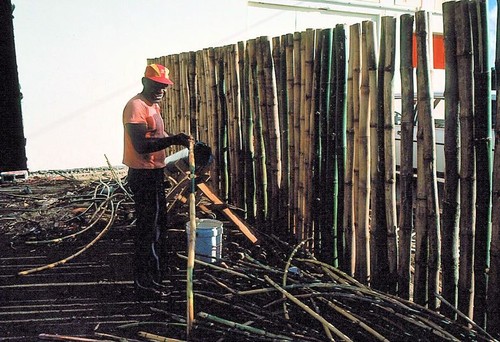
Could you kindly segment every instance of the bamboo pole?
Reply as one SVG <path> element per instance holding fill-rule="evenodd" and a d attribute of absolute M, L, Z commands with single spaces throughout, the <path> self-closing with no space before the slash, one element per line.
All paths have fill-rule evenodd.
<path fill-rule="evenodd" d="M 331 96 L 335 96 L 335 111 L 331 113 L 332 120 L 331 124 L 335 138 L 333 142 L 333 149 L 335 156 L 335 161 L 333 169 L 334 178 L 332 182 L 335 186 L 335 197 L 333 210 L 335 219 L 337 237 L 334 244 L 334 247 L 338 256 L 334 261 L 334 266 L 344 265 L 346 260 L 345 249 L 346 244 L 343 224 L 344 220 L 344 181 L 345 161 L 346 147 L 345 143 L 346 139 L 346 106 L 345 102 L 346 92 L 346 36 L 344 24 L 337 24 L 334 31 L 335 70 L 336 74 L 335 93 L 331 90 Z"/>
<path fill-rule="evenodd" d="M 496 101 L 495 147 L 493 171 L 492 206 L 492 231 L 490 253 L 490 264 L 488 288 L 487 318 L 487 329 L 493 335 L 500 336 L 500 195 L 500 105 L 500 101 Z M 496 51 L 495 60 L 495 85 L 496 93 L 500 95 L 500 35 L 497 33 L 500 32 L 500 21 L 497 21 Z M 500 17 L 500 6 L 497 6 L 497 17 Z"/>
<path fill-rule="evenodd" d="M 397 280 L 398 245 L 397 232 L 396 195 L 395 168 L 395 160 L 394 113 L 393 107 L 394 95 L 395 52 L 396 48 L 395 36 L 396 32 L 396 19 L 393 17 L 382 17 L 382 24 L 386 27 L 385 32 L 386 34 L 385 39 L 384 78 L 383 82 L 384 86 L 384 160 L 385 158 L 384 180 L 386 212 L 387 245 L 388 273 L 386 280 L 387 288 L 389 292 L 394 294 L 396 292 Z"/>
<path fill-rule="evenodd" d="M 293 207 L 293 223 L 295 236 L 300 240 L 302 235 L 301 218 L 299 203 L 299 192 L 300 166 L 300 127 L 301 99 L 302 78 L 301 73 L 301 32 L 295 32 L 294 35 L 293 47 L 294 57 L 294 69 L 293 110 L 294 149 L 293 172 L 294 176 Z"/>
<path fill-rule="evenodd" d="M 453 308 L 457 306 L 458 271 L 459 257 L 458 247 L 459 243 L 458 233 L 459 229 L 459 143 L 458 106 L 458 84 L 457 65 L 455 9 L 457 2 L 448 1 L 443 4 L 445 63 L 445 74 L 446 78 L 445 87 L 445 135 L 444 139 L 445 173 L 444 193 L 442 217 L 442 237 L 441 241 L 442 251 L 442 296 Z M 440 308 L 444 315 L 452 319 L 456 319 L 456 311 L 445 305 Z"/>
<path fill-rule="evenodd" d="M 240 73 L 240 82 L 242 97 L 242 123 L 243 149 L 245 156 L 245 195 L 246 203 L 245 207 L 247 220 L 251 223 L 255 222 L 256 209 L 255 196 L 255 167 L 253 157 L 254 159 L 254 144 L 252 106 L 252 99 L 251 95 L 253 91 L 250 84 L 251 79 L 250 68 L 250 62 L 248 52 L 248 50 L 242 41 L 239 45 L 240 59 L 243 55 L 243 68 Z"/>
<path fill-rule="evenodd" d="M 475 225 L 474 270 L 474 321 L 480 326 L 484 328 L 486 324 L 487 291 L 491 230 L 491 141 L 491 100 L 490 95 L 491 83 L 488 47 L 488 31 L 486 1 L 479 1 L 475 0 L 470 6 L 473 35 L 474 77 L 474 132 L 476 163 L 476 191 L 475 206 L 477 213 Z"/>
<path fill-rule="evenodd" d="M 279 128 L 278 129 L 280 140 L 281 179 L 278 196 L 278 202 L 276 231 L 278 235 L 283 238 L 287 237 L 289 221 L 288 201 L 289 191 L 289 159 L 288 146 L 289 142 L 288 129 L 288 124 L 287 83 L 286 72 L 287 62 L 285 57 L 286 41 L 286 36 L 272 38 L 272 54 L 273 58 L 276 83 Z"/>
<path fill-rule="evenodd" d="M 419 127 L 423 126 L 424 158 L 424 163 L 423 165 L 426 185 L 427 203 L 427 222 L 429 242 L 429 262 L 428 277 L 429 281 L 428 298 L 428 304 L 429 308 L 435 310 L 438 304 L 435 294 L 439 292 L 440 264 L 441 259 L 440 236 L 440 218 L 435 161 L 435 130 L 432 112 L 430 78 L 430 68 L 428 64 L 428 45 L 427 22 L 427 15 L 425 11 L 417 11 L 416 16 L 417 48 L 417 59 L 418 115 Z"/>
<path fill-rule="evenodd" d="M 195 255 L 196 233 L 197 226 L 196 219 L 196 210 L 195 187 L 195 168 L 194 145 L 194 141 L 190 141 L 189 150 L 189 156 L 190 180 L 189 211 L 189 228 L 188 244 L 187 277 L 187 285 L 186 289 L 187 301 L 187 339 L 189 340 L 192 335 L 194 320 L 194 300 L 193 287 L 194 265 Z"/>
<path fill-rule="evenodd" d="M 423 135 L 423 125 L 417 126 L 417 176 L 416 197 L 415 220 L 415 271 L 413 297 L 415 303 L 425 306 L 427 304 L 428 288 L 428 240 L 427 217 L 427 197 L 424 171 L 423 166 L 424 162 Z M 417 98 L 418 96 L 418 86 L 417 88 Z M 420 112 L 417 117 L 420 118 Z"/>
<path fill-rule="evenodd" d="M 353 49 L 351 53 L 353 57 L 353 84 L 352 88 L 353 112 L 354 145 L 353 164 L 353 200 L 352 204 L 354 207 L 358 203 L 359 191 L 359 127 L 360 93 L 359 95 L 360 83 L 360 65 L 361 67 L 360 53 L 361 27 L 359 24 L 354 26 L 354 31 L 349 38 L 353 40 Z M 359 265 L 365 264 L 368 261 L 360 259 L 360 254 L 365 254 L 364 251 L 358 251 L 358 247 L 361 243 L 358 241 L 359 235 L 358 229 L 359 227 L 358 209 L 354 208 L 353 234 L 355 235 L 355 265 L 354 274 L 362 282 L 367 280 L 359 278 Z"/>
<path fill-rule="evenodd" d="M 266 159 L 269 161 L 267 170 L 268 176 L 269 217 L 274 231 L 278 230 L 279 220 L 278 222 L 279 210 L 279 189 L 281 184 L 282 176 L 281 142 L 279 118 L 276 96 L 276 91 L 275 80 L 273 77 L 273 63 L 270 44 L 268 37 L 262 37 L 261 42 L 262 52 L 264 92 L 265 94 L 265 110 L 264 118 L 267 124 L 268 145 L 266 148 Z"/>
<path fill-rule="evenodd" d="M 256 217 L 257 226 L 261 226 L 265 220 L 266 213 L 267 195 L 265 190 L 266 186 L 266 182 L 264 170 L 265 166 L 264 161 L 263 149 L 262 124 L 260 113 L 259 95 L 257 73 L 256 39 L 247 41 L 247 49 L 249 57 L 250 68 L 249 75 L 249 93 L 252 100 L 250 106 L 253 117 L 253 133 L 255 171 Z"/>
<path fill-rule="evenodd" d="M 468 1 L 460 1 L 457 5 L 455 12 L 457 39 L 458 84 L 460 105 L 460 128 L 461 154 L 460 177 L 460 243 L 458 303 L 458 309 L 472 319 L 473 284 L 473 258 L 475 215 L 474 204 L 472 200 L 475 196 L 475 180 L 473 138 L 473 109 L 472 100 L 473 96 L 471 31 Z"/>
<path fill-rule="evenodd" d="M 369 97 L 370 90 L 369 85 L 368 53 L 366 37 L 368 28 L 370 21 L 362 21 L 361 46 L 361 71 L 359 116 L 358 143 L 357 149 L 358 155 L 363 157 L 358 158 L 358 187 L 357 208 L 356 249 L 356 277 L 363 283 L 368 283 L 370 275 L 370 259 L 369 218 L 370 186 L 370 136 L 369 124 L 370 120 Z"/>
<path fill-rule="evenodd" d="M 303 167 L 301 169 L 301 177 L 303 186 L 302 197 L 303 235 L 303 239 L 310 239 L 313 235 L 312 225 L 311 204 L 313 191 L 307 191 L 307 189 L 312 189 L 313 167 L 313 150 L 315 138 L 314 129 L 315 116 L 314 109 L 314 86 L 316 77 L 314 67 L 315 37 L 315 31 L 312 29 L 308 29 L 302 33 L 304 46 L 303 51 L 303 83 L 304 85 L 302 95 L 303 112 L 301 114 L 301 128 L 302 132 L 301 145 L 301 150 Z"/>
<path fill-rule="evenodd" d="M 240 120 L 241 128 L 241 134 L 242 154 L 241 158 L 242 162 L 242 183 L 244 195 L 244 202 L 243 207 L 245 211 L 245 218 L 251 222 L 254 216 L 253 205 L 253 167 L 253 161 L 250 152 L 250 144 L 251 142 L 249 132 L 250 102 L 248 84 L 248 66 L 247 53 L 244 42 L 240 41 L 238 45 L 239 88 L 241 101 L 241 116 Z"/>
<path fill-rule="evenodd" d="M 261 212 L 263 221 L 267 223 L 270 221 L 270 217 L 269 213 L 270 209 L 270 201 L 272 198 L 271 192 L 274 185 L 271 175 L 271 154 L 272 156 L 271 146 L 267 116 L 268 115 L 267 108 L 266 85 L 264 71 L 264 51 L 265 47 L 268 42 L 267 37 L 258 37 L 256 40 L 256 80 L 259 109 L 255 122 L 256 121 L 257 136 L 260 141 L 260 150 L 256 150 L 256 155 L 261 162 L 262 190 L 264 197 L 263 207 Z M 269 230 L 273 231 L 274 227 L 270 225 Z"/>
<path fill-rule="evenodd" d="M 345 262 L 344 269 L 348 274 L 353 275 L 355 268 L 355 257 L 356 253 L 355 248 L 355 218 L 353 205 L 354 201 L 353 177 L 354 173 L 354 103 L 353 98 L 354 72 L 354 42 L 359 31 L 359 25 L 350 25 L 350 54 L 348 62 L 347 88 L 346 129 L 346 164 L 344 180 L 345 186 L 344 206 L 345 210 L 343 225 L 345 232 L 346 247 L 345 252 Z"/>
<path fill-rule="evenodd" d="M 293 34 L 288 34 L 284 36 L 286 72 L 285 79 L 286 77 L 287 111 L 285 114 L 286 120 L 282 120 L 283 127 L 286 129 L 285 140 L 283 140 L 283 146 L 287 146 L 289 148 L 281 151 L 286 154 L 288 162 L 286 163 L 287 171 L 283 170 L 283 174 L 289 176 L 286 178 L 287 188 L 287 197 L 283 200 L 287 202 L 287 225 L 288 233 L 293 233 L 293 186 L 295 177 L 294 172 L 294 120 L 294 116 L 293 112 L 294 108 L 294 100 L 293 96 L 294 88 L 294 72 L 293 49 L 294 40 L 293 38 Z"/>
<path fill-rule="evenodd" d="M 189 125 L 184 132 L 191 132 L 192 136 L 196 139 L 199 137 L 198 131 L 198 125 L 197 108 L 199 107 L 198 100 L 198 95 L 199 93 L 196 84 L 196 55 L 194 51 L 190 51 L 188 54 L 187 67 L 187 81 L 189 92 L 189 107 L 188 118 L 187 122 Z"/>
<path fill-rule="evenodd" d="M 398 295 L 405 299 L 410 299 L 410 291 L 411 275 L 410 271 L 411 257 L 411 245 L 413 225 L 413 150 L 414 124 L 414 93 L 413 70 L 413 30 L 414 16 L 409 14 L 401 15 L 400 54 L 401 94 L 401 130 L 400 185 L 401 193 L 400 216 L 399 255 L 398 278 Z"/>
<path fill-rule="evenodd" d="M 318 191 L 319 203 L 319 217 L 317 228 L 318 233 L 314 240 L 317 249 L 319 253 L 319 259 L 327 263 L 333 262 L 336 249 L 334 245 L 334 212 L 331 210 L 334 206 L 333 202 L 334 198 L 334 185 L 331 180 L 333 167 L 334 153 L 331 136 L 328 132 L 333 128 L 330 125 L 332 113 L 330 111 L 331 106 L 329 94 L 333 89 L 331 82 L 336 77 L 335 70 L 331 70 L 331 65 L 333 65 L 330 60 L 336 58 L 332 53 L 332 29 L 326 29 L 321 31 L 320 38 L 320 59 L 321 67 L 319 79 L 318 110 L 319 116 L 317 126 L 317 134 L 319 134 L 320 148 L 320 157 L 318 171 L 318 177 L 316 187 L 319 190 L 322 185 L 325 191 Z"/>

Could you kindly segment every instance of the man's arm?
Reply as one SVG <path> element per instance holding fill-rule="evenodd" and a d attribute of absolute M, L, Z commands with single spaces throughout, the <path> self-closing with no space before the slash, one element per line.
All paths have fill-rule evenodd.
<path fill-rule="evenodd" d="M 171 136 L 160 138 L 150 138 L 146 137 L 147 129 L 147 124 L 128 123 L 124 125 L 127 133 L 131 137 L 132 144 L 137 152 L 142 154 L 154 152 L 159 151 L 173 145 L 180 145 L 184 146 L 189 147 L 189 143 L 192 138 L 188 135 L 181 133 Z"/>

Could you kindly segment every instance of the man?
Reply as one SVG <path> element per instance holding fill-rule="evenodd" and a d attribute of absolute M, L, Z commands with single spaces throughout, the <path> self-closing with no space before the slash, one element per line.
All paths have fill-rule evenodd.
<path fill-rule="evenodd" d="M 169 79 L 169 70 L 160 64 L 150 64 L 146 68 L 142 81 L 143 91 L 128 101 L 123 112 L 124 136 L 124 150 L 123 163 L 129 167 L 128 174 L 128 183 L 133 194 L 135 205 L 136 225 L 133 232 L 134 237 L 135 251 L 134 280 L 136 292 L 140 298 L 165 297 L 164 287 L 161 283 L 160 264 L 160 229 L 166 225 L 166 206 L 164 176 L 165 159 L 166 155 L 165 148 L 174 145 L 180 145 L 188 147 L 192 138 L 186 134 L 169 135 L 165 132 L 163 120 L 161 116 L 159 104 L 165 93 L 166 88 L 174 83 Z"/>

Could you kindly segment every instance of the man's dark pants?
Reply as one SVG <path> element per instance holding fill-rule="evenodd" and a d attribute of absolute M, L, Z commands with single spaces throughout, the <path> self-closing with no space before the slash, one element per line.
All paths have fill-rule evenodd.
<path fill-rule="evenodd" d="M 135 248 L 135 256 L 134 275 L 136 284 L 144 286 L 149 286 L 154 282 L 158 283 L 161 282 L 161 262 L 160 258 L 164 255 L 163 251 L 164 247 L 162 242 L 161 229 L 165 229 L 166 223 L 166 206 L 165 191 L 164 172 L 163 168 L 159 169 L 132 169 L 130 168 L 128 172 L 128 183 L 133 195 L 135 203 L 135 212 L 136 224 L 133 231 Z"/>

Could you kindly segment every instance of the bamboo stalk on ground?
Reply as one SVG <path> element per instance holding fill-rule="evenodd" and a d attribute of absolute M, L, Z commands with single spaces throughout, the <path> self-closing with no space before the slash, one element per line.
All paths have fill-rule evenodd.
<path fill-rule="evenodd" d="M 395 39 L 396 33 L 396 19 L 393 17 L 382 17 L 382 24 L 386 27 L 385 32 L 386 34 L 385 39 L 384 78 L 383 82 L 384 86 L 384 155 L 385 162 L 384 177 L 385 198 L 386 206 L 386 217 L 388 264 L 388 274 L 386 279 L 387 289 L 390 293 L 396 293 L 397 281 L 398 242 L 397 235 L 396 191 L 395 156 L 394 117 L 393 103 L 394 99 L 394 90 L 395 55 L 396 45 Z"/>
<path fill-rule="evenodd" d="M 460 138 L 461 154 L 460 177 L 460 243 L 458 305 L 458 309 L 472 318 L 473 278 L 473 258 L 475 215 L 474 204 L 472 200 L 475 196 L 474 144 L 473 137 L 473 107 L 472 100 L 473 96 L 471 30 L 469 18 L 469 2 L 461 1 L 456 6 L 455 13 L 457 40 L 458 83 L 460 106 Z"/>
<path fill-rule="evenodd" d="M 343 268 L 348 274 L 353 275 L 355 268 L 355 224 L 354 226 L 355 219 L 353 203 L 354 203 L 353 174 L 354 176 L 354 108 L 353 95 L 354 59 L 353 54 L 350 54 L 348 62 L 347 89 L 346 118 L 346 164 L 344 180 L 345 184 L 344 201 L 345 214 L 344 215 L 343 225 L 345 232 L 346 247 L 345 252 L 345 264 Z M 354 51 L 354 40 L 353 36 L 357 32 L 353 24 L 350 28 L 350 35 L 351 35 L 349 51 Z"/>
<path fill-rule="evenodd" d="M 413 225 L 413 149 L 414 123 L 414 94 L 413 71 L 413 58 L 412 54 L 413 48 L 413 27 L 414 19 L 413 15 L 406 14 L 401 16 L 401 28 L 400 41 L 401 51 L 400 55 L 401 93 L 401 146 L 400 150 L 401 154 L 400 173 L 401 202 L 400 207 L 399 263 L 398 270 L 398 295 L 405 299 L 410 299 L 410 294 L 411 274 L 410 270 L 411 258 L 411 245 Z"/>
<path fill-rule="evenodd" d="M 492 200 L 492 229 L 490 253 L 490 262 L 489 279 L 487 292 L 488 296 L 487 311 L 487 329 L 493 335 L 500 336 L 500 101 L 496 100 L 496 117 L 494 154 Z M 496 39 L 495 72 L 495 85 L 496 93 L 500 95 L 500 35 L 497 34 Z M 497 32 L 500 32 L 500 21 L 497 21 Z M 497 17 L 500 13 L 500 6 L 497 6 Z"/>
<path fill-rule="evenodd" d="M 473 34 L 474 78 L 474 134 L 476 162 L 476 189 L 475 207 L 477 211 L 475 226 L 474 269 L 474 321 L 481 327 L 486 327 L 487 285 L 490 254 L 491 220 L 491 164 L 492 160 L 491 153 L 491 100 L 490 95 L 491 83 L 488 47 L 488 30 L 486 1 L 475 1 L 470 5 Z"/>
<path fill-rule="evenodd" d="M 370 140 L 370 134 L 369 125 L 370 119 L 369 96 L 370 92 L 369 85 L 368 52 L 366 38 L 366 33 L 369 25 L 369 21 L 362 21 L 361 46 L 361 71 L 359 116 L 358 143 L 357 149 L 358 155 L 363 157 L 358 158 L 358 187 L 357 208 L 356 251 L 356 276 L 362 283 L 368 283 L 370 275 L 370 259 L 369 218 L 370 188 L 370 148 L 369 144 Z"/>

